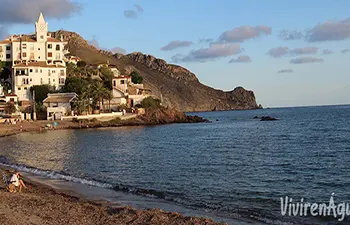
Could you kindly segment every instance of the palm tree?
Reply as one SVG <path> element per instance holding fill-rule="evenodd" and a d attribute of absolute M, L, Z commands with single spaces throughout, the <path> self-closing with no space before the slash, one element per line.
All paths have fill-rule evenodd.
<path fill-rule="evenodd" d="M 105 89 L 104 85 L 100 82 L 95 82 L 93 86 L 94 90 L 93 91 L 93 97 L 98 104 L 98 105 L 100 109 L 101 103 L 103 108 L 104 107 L 103 104 L 103 99 L 105 91 Z"/>
<path fill-rule="evenodd" d="M 111 101 L 113 98 L 113 96 L 112 91 L 111 91 L 107 89 L 106 90 L 104 98 L 107 100 L 108 100 L 108 107 L 110 113 L 111 111 Z"/>
<path fill-rule="evenodd" d="M 89 110 L 88 108 L 89 113 L 91 113 L 90 111 L 90 107 L 91 99 L 94 99 L 94 86 L 93 84 L 89 84 L 85 86 L 82 90 L 81 99 L 85 99 L 83 100 L 88 101 L 88 106 Z"/>

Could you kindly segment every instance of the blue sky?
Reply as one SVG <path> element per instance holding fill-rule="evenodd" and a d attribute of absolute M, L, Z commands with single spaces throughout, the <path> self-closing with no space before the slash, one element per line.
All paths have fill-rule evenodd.
<path fill-rule="evenodd" d="M 34 29 L 33 21 L 38 17 L 37 12 L 42 11 L 49 24 L 49 30 L 63 29 L 76 32 L 99 47 L 109 49 L 122 48 L 128 53 L 137 51 L 148 54 L 185 67 L 194 72 L 202 83 L 219 89 L 231 90 L 238 85 L 254 91 L 258 102 L 266 107 L 333 104 L 350 104 L 350 98 L 350 10 L 350 1 L 346 0 L 325 1 L 321 0 L 270 1 L 252 0 L 247 1 L 223 0 L 219 1 L 209 0 L 194 1 L 124 0 L 77 1 L 61 0 L 31 0 L 35 4 L 25 6 L 27 0 L 0 0 L 1 5 L 11 5 L 0 10 L 0 14 L 6 15 L 6 10 L 11 12 L 8 17 L 0 16 L 0 28 L 7 33 L 32 33 Z M 12 7 L 17 5 L 23 10 L 14 11 Z M 281 36 L 282 29 L 287 35 Z M 323 54 L 324 49 L 331 54 Z M 200 39 L 212 39 L 205 42 Z M 53 9 L 52 5 L 60 6 Z M 231 59 L 235 63 L 228 63 Z"/>

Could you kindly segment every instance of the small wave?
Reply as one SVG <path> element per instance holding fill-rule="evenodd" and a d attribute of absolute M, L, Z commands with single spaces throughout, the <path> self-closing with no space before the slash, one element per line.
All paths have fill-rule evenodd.
<path fill-rule="evenodd" d="M 113 188 L 113 185 L 106 183 L 101 182 L 92 180 L 89 180 L 82 178 L 75 177 L 70 175 L 57 172 L 48 170 L 43 170 L 36 168 L 23 165 L 12 164 L 4 163 L 1 159 L 0 164 L 0 165 L 5 167 L 14 169 L 20 171 L 29 173 L 52 179 L 59 180 L 71 181 L 72 182 L 84 184 L 97 187 L 106 188 Z"/>
<path fill-rule="evenodd" d="M 139 195 L 156 198 L 173 201 L 176 198 L 182 195 L 183 194 L 177 193 L 165 192 L 149 189 L 138 188 L 136 187 L 120 184 L 117 184 L 113 189 L 117 191 L 120 191 L 130 193 L 137 195 Z"/>

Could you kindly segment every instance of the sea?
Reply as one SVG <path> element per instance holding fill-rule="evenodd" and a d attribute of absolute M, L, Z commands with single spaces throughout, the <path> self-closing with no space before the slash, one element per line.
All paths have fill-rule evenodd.
<path fill-rule="evenodd" d="M 205 112 L 191 113 L 208 119 L 210 123 L 182 124 L 74 130 L 61 130 L 38 133 L 25 133 L 0 139 L 0 165 L 5 166 L 61 183 L 68 182 L 71 188 L 93 198 L 133 206 L 137 208 L 159 208 L 169 211 L 176 211 L 189 216 L 199 216 L 212 218 L 216 221 L 231 224 L 350 224 L 350 208 L 346 207 L 350 202 L 350 105 L 274 108 L 255 110 Z M 311 216 L 311 209 L 293 214 L 297 207 L 307 203 L 328 206 L 327 211 L 322 215 L 323 209 Z M 275 121 L 261 121 L 254 117 L 269 116 L 279 119 Z"/>

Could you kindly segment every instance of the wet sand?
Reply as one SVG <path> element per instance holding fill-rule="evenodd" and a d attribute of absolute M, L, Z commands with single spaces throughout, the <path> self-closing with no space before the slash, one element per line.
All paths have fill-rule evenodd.
<path fill-rule="evenodd" d="M 24 132 L 40 132 L 40 128 L 41 126 L 44 132 L 45 128 L 45 125 L 49 123 L 53 124 L 52 123 L 52 121 L 47 121 L 39 120 L 37 121 L 33 121 L 27 122 L 29 121 L 23 121 L 19 123 L 15 124 L 7 124 L 1 123 L 0 126 L 0 137 L 2 137 L 14 135 Z M 58 125 L 56 129 L 75 129 L 79 128 L 79 124 L 69 121 L 58 121 Z"/>
<path fill-rule="evenodd" d="M 22 179 L 30 189 L 21 191 L 23 193 L 10 193 L 6 191 L 4 182 L 1 180 L 0 189 L 0 224 L 14 225 L 21 224 L 128 224 L 132 225 L 137 224 L 182 224 L 187 225 L 194 224 L 218 224 L 210 219 L 193 217 L 185 217 L 178 213 L 164 211 L 159 209 L 143 210 L 138 210 L 128 206 L 119 206 L 113 205 L 107 202 L 87 200 L 75 194 L 62 190 L 56 190 L 50 187 L 28 179 L 26 176 Z M 7 170 L 1 169 L 1 175 L 5 172 L 9 177 L 11 174 Z"/>

